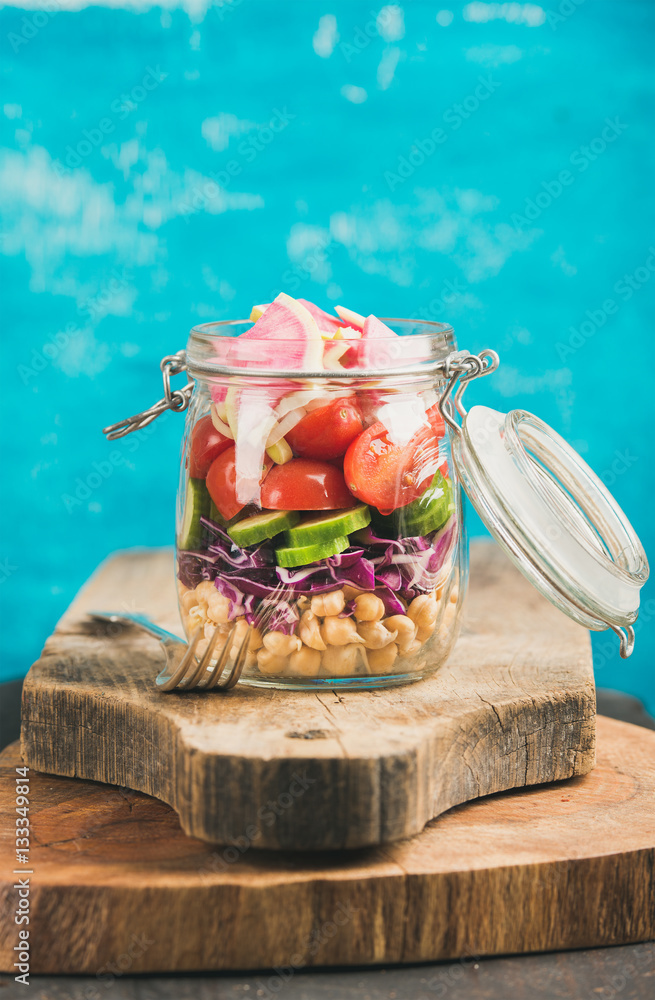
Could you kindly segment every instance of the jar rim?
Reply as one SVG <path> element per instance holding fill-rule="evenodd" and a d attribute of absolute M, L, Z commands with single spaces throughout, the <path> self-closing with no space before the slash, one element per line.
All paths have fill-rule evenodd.
<path fill-rule="evenodd" d="M 249 367 L 251 359 L 244 363 L 230 363 L 225 345 L 238 341 L 237 327 L 243 327 L 244 333 L 255 324 L 250 320 L 220 320 L 195 325 L 190 332 L 186 353 L 188 371 L 191 376 L 238 376 L 276 379 L 281 378 L 378 378 L 396 375 L 428 375 L 443 368 L 444 363 L 457 349 L 454 329 L 451 324 L 430 320 L 410 318 L 380 317 L 381 321 L 393 330 L 394 336 L 377 338 L 368 342 L 372 346 L 364 355 L 368 365 L 350 368 L 307 365 L 291 368 L 267 367 L 260 357 L 253 358 L 254 365 Z M 281 338 L 266 343 L 277 345 L 276 355 L 283 358 L 286 348 L 297 347 L 299 340 Z M 402 364 L 402 355 L 397 354 L 401 344 L 411 344 L 414 357 L 406 364 Z M 362 339 L 346 337 L 333 343 L 360 344 Z M 395 355 L 400 364 L 388 365 L 389 355 Z M 377 357 L 385 359 L 383 364 L 369 363 Z M 243 343 L 255 345 L 264 341 L 251 340 Z M 407 328 L 399 334 L 392 327 Z"/>

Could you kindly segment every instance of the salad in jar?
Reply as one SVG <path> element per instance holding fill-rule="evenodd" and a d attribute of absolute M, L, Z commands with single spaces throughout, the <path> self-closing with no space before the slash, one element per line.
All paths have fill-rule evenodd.
<path fill-rule="evenodd" d="M 271 304 L 256 306 L 237 336 L 214 323 L 196 329 L 203 357 L 187 419 L 177 531 L 177 573 L 181 616 L 188 639 L 200 635 L 199 655 L 216 633 L 237 652 L 247 635 L 248 650 L 241 683 L 303 688 L 337 684 L 351 687 L 382 686 L 416 680 L 435 670 L 445 660 L 454 641 L 466 580 L 466 555 L 459 488 L 452 471 L 448 437 L 439 406 L 439 383 L 420 363 L 434 357 L 435 335 L 414 337 L 397 332 L 398 324 L 337 307 L 334 316 L 309 302 L 282 293 Z M 443 354 L 454 346 L 439 330 Z"/>

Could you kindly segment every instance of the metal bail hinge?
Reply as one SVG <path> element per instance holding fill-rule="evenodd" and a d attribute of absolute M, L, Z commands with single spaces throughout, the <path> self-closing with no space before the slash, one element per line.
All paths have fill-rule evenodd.
<path fill-rule="evenodd" d="M 193 387 L 193 380 L 187 374 L 187 383 L 182 389 L 172 390 L 170 383 L 171 377 L 187 371 L 185 350 L 182 350 L 173 355 L 166 356 L 160 361 L 165 397 L 146 410 L 103 429 L 102 433 L 110 440 L 118 439 L 134 431 L 144 428 L 165 411 L 169 409 L 178 412 L 183 412 L 188 407 Z"/>
<path fill-rule="evenodd" d="M 448 381 L 445 389 L 439 401 L 439 409 L 445 421 L 455 433 L 460 433 L 460 426 L 456 419 L 456 411 L 462 418 L 467 414 L 462 402 L 462 396 L 469 382 L 477 378 L 493 373 L 499 367 L 499 355 L 491 349 L 484 349 L 479 355 L 469 354 L 463 351 L 459 352 L 448 357 L 445 364 L 445 376 Z M 458 380 L 460 382 L 454 395 L 452 395 Z"/>

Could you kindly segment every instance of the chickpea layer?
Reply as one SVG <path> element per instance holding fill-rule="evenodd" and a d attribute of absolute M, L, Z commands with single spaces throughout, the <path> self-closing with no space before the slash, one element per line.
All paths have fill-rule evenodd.
<path fill-rule="evenodd" d="M 251 631 L 245 667 L 246 672 L 270 677 L 306 679 L 322 677 L 343 677 L 407 672 L 411 667 L 405 662 L 415 656 L 435 636 L 435 648 L 441 648 L 448 638 L 456 612 L 457 588 L 420 595 L 411 601 L 405 614 L 385 615 L 385 604 L 376 594 L 359 592 L 348 586 L 311 597 L 301 597 L 297 603 L 299 621 L 292 635 L 281 631 L 263 632 L 247 623 L 245 617 L 229 620 L 230 601 L 222 595 L 211 581 L 202 581 L 194 590 L 179 584 L 180 607 L 185 631 L 189 637 L 202 627 L 202 635 L 196 651 L 201 656 L 217 628 L 221 634 L 216 649 L 219 656 L 224 643 L 232 634 L 230 655 L 236 655 L 246 632 Z M 350 600 L 351 616 L 343 613 Z M 413 669 L 422 669 L 426 662 L 422 660 Z"/>

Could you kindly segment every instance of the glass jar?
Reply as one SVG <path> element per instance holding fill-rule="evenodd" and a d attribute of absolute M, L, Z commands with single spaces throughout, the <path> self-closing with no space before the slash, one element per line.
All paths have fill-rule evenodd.
<path fill-rule="evenodd" d="M 299 358 L 297 341 L 275 341 L 273 345 L 239 339 L 252 323 L 230 322 L 204 324 L 192 330 L 185 358 L 195 383 L 186 418 L 177 515 L 176 548 L 180 614 L 189 641 L 201 633 L 196 650 L 200 656 L 217 630 L 216 645 L 235 657 L 245 636 L 249 645 L 240 683 L 269 688 L 380 687 L 414 681 L 433 673 L 446 659 L 455 641 L 467 582 L 468 562 L 459 482 L 451 461 L 450 434 L 438 407 L 446 383 L 444 361 L 456 351 L 453 329 L 445 324 L 384 319 L 394 336 L 363 347 L 356 339 L 325 342 L 321 370 L 314 359 Z M 341 367 L 331 371 L 331 358 Z"/>
<path fill-rule="evenodd" d="M 187 349 L 161 360 L 165 397 L 150 408 L 103 431 L 111 440 L 145 426 L 166 410 L 187 411 L 177 509 L 176 566 L 181 618 L 192 652 L 211 655 L 210 678 L 220 678 L 226 690 L 235 683 L 296 689 L 384 687 L 418 680 L 438 670 L 455 643 L 467 585 L 468 563 L 461 495 L 462 489 L 495 539 L 532 585 L 575 621 L 592 630 L 614 629 L 623 658 L 633 651 L 640 590 L 648 577 L 648 561 L 635 531 L 600 479 L 559 435 L 534 415 L 518 409 L 507 414 L 479 405 L 467 412 L 462 397 L 468 383 L 497 369 L 499 358 L 490 349 L 477 356 L 457 349 L 452 328 L 448 324 L 364 317 L 338 308 L 339 318 L 282 294 L 272 306 L 254 307 L 266 330 L 249 320 L 205 324 L 192 329 Z M 187 386 L 172 390 L 171 376 L 187 371 Z"/>

